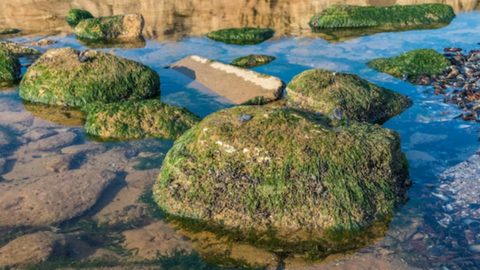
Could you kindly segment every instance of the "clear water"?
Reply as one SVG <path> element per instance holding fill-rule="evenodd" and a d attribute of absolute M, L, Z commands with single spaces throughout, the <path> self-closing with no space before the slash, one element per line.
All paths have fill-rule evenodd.
<path fill-rule="evenodd" d="M 96 16 L 133 12 L 142 12 L 146 19 L 146 46 L 139 48 L 115 48 L 114 54 L 141 62 L 151 67 L 160 74 L 162 86 L 161 100 L 174 105 L 183 106 L 202 117 L 232 105 L 211 95 L 200 85 L 163 68 L 189 55 L 195 54 L 227 63 L 238 57 L 253 53 L 273 55 L 278 60 L 254 70 L 281 78 L 286 83 L 302 71 L 314 68 L 322 68 L 353 73 L 379 85 L 410 96 L 415 103 L 410 109 L 385 123 L 385 127 L 395 130 L 401 135 L 403 151 L 407 153 L 411 167 L 410 174 L 415 184 L 410 191 L 410 201 L 396 213 L 385 236 L 350 259 L 327 264 L 315 263 L 304 269 L 362 269 L 374 266 L 360 263 L 367 258 L 380 265 L 378 269 L 395 269 L 399 267 L 427 269 L 480 269 L 480 256 L 474 251 L 469 251 L 465 239 L 467 234 L 478 235 L 480 228 L 452 224 L 446 228 L 438 225 L 438 221 L 445 211 L 441 203 L 426 186 L 438 183 L 438 175 L 448 168 L 465 160 L 479 150 L 479 125 L 453 118 L 460 112 L 454 105 L 444 104 L 441 96 L 436 96 L 426 87 L 414 86 L 368 68 L 365 63 L 374 58 L 393 56 L 412 49 L 425 48 L 441 50 L 445 47 L 455 46 L 468 50 L 478 48 L 480 40 L 480 13 L 476 11 L 477 1 L 451 1 L 459 16 L 449 25 L 441 29 L 376 34 L 371 36 L 364 36 L 337 43 L 330 43 L 311 32 L 306 24 L 313 13 L 331 4 L 345 3 L 349 4 L 374 5 L 375 1 L 236 1 L 132 1 L 76 2 L 48 0 L 40 1 L 18 0 L 0 4 L 0 24 L 25 30 L 22 35 L 4 37 L 5 39 L 24 43 L 48 37 L 59 42 L 54 46 L 38 48 L 42 50 L 68 46 L 81 49 L 85 48 L 75 37 L 61 18 L 71 8 L 86 8 Z M 77 234 L 90 245 L 89 250 L 106 249 L 116 254 L 118 262 L 152 247 L 144 244 L 138 244 L 138 249 L 121 248 L 118 244 L 127 241 L 142 242 L 145 236 L 126 238 L 121 233 L 154 223 L 156 218 L 133 214 L 135 222 L 121 222 L 104 226 L 94 225 L 109 221 L 110 216 L 122 217 L 130 214 L 118 214 L 130 205 L 139 205 L 136 200 L 153 182 L 164 155 L 173 143 L 169 141 L 148 140 L 102 144 L 107 147 L 106 154 L 86 154 L 76 158 L 72 169 L 88 170 L 92 167 L 117 171 L 123 176 L 103 193 L 97 204 L 80 217 L 57 225 L 61 233 Z M 0 125 L 7 126 L 11 135 L 19 137 L 27 131 L 45 128 L 63 131 L 67 128 L 79 136 L 72 144 L 92 144 L 77 121 L 68 122 L 74 117 L 69 111 L 55 111 L 47 108 L 43 114 L 36 114 L 19 99 L 17 89 L 0 91 Z M 45 170 L 34 157 L 40 154 L 28 150 L 26 142 L 21 139 L 0 154 L 7 162 L 1 180 L 13 182 L 53 174 Z M 240 26 L 269 26 L 277 31 L 276 38 L 258 45 L 250 46 L 227 45 L 207 39 L 203 35 L 212 30 Z M 29 228 L 0 228 L 0 246 L 17 237 L 36 230 Z M 194 269 L 203 267 L 202 260 L 194 260 L 188 265 L 172 258 L 166 268 L 178 266 Z M 425 143 L 412 143 L 411 139 L 420 134 L 446 135 L 434 141 Z M 140 184 L 126 180 L 136 172 L 150 172 L 139 177 L 151 177 Z M 142 154 L 138 157 L 125 158 L 124 151 L 138 148 Z M 50 14 L 57 15 L 60 20 L 46 20 L 41 17 Z M 89 256 L 77 255 L 67 259 L 80 260 Z M 423 1 L 396 1 L 400 4 L 418 3 Z M 302 269 L 302 266 L 284 264 L 291 269 Z M 171 253 L 174 249 L 162 248 L 162 254 Z M 422 234 L 424 239 L 411 238 L 416 233 Z M 190 239 L 191 244 L 202 254 L 194 240 Z M 381 4 L 396 4 L 394 0 Z M 58 155 L 58 149 L 49 154 Z M 109 52 L 113 48 L 101 49 Z"/>

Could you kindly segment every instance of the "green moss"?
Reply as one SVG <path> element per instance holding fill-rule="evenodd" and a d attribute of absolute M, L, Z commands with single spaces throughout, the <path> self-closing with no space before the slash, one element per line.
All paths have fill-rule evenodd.
<path fill-rule="evenodd" d="M 0 35 L 16 34 L 17 33 L 21 32 L 20 30 L 11 28 L 0 28 Z"/>
<path fill-rule="evenodd" d="M 126 28 L 128 27 L 123 23 L 124 15 L 114 15 L 116 16 L 105 17 L 101 17 L 83 20 L 75 28 L 75 32 L 76 36 L 81 38 L 85 40 L 86 39 L 100 40 L 105 39 L 114 39 L 131 30 Z"/>
<path fill-rule="evenodd" d="M 251 54 L 251 55 L 240 57 L 234 60 L 230 63 L 232 65 L 244 68 L 252 68 L 260 66 L 265 65 L 276 59 L 276 58 L 272 56 L 262 55 L 255 55 Z"/>
<path fill-rule="evenodd" d="M 274 32 L 271 28 L 260 28 L 246 27 L 244 28 L 235 28 L 225 29 L 211 32 L 206 36 L 209 38 L 216 41 L 220 41 L 224 42 L 228 44 L 247 45 L 252 45 L 260 43 L 274 36 Z"/>
<path fill-rule="evenodd" d="M 260 230 L 268 226 L 291 230 L 302 228 L 311 229 L 355 229 L 372 224 L 373 220 L 392 213 L 395 206 L 405 201 L 404 197 L 409 185 L 408 172 L 404 167 L 405 157 L 400 148 L 400 139 L 397 133 L 377 125 L 363 124 L 347 120 L 335 121 L 300 110 L 288 108 L 269 108 L 257 106 L 238 106 L 233 108 L 220 111 L 209 116 L 178 139 L 166 157 L 154 191 L 157 202 L 162 209 L 171 214 L 190 218 L 210 220 L 228 227 Z M 242 124 L 237 120 L 240 114 L 248 114 L 253 116 L 252 120 Z"/>
<path fill-rule="evenodd" d="M 30 55 L 41 55 L 41 52 L 33 48 L 25 46 L 21 44 L 13 42 L 7 41 L 3 41 L 1 42 L 0 43 L 0 48 L 4 48 L 9 51 L 16 56 L 19 57 Z"/>
<path fill-rule="evenodd" d="M 71 26 L 74 27 L 81 21 L 87 19 L 94 18 L 94 17 L 89 11 L 77 9 L 73 9 L 69 11 L 66 18 L 67 23 Z"/>
<path fill-rule="evenodd" d="M 422 4 L 420 5 L 397 5 L 386 7 L 360 6 L 342 5 L 329 7 L 323 12 L 316 15 L 310 20 L 309 24 L 313 29 L 330 28 L 348 28 L 371 27 L 409 27 L 419 25 L 423 25 L 443 23 L 450 23 L 455 16 L 454 10 L 451 6 L 443 4 Z"/>
<path fill-rule="evenodd" d="M 17 57 L 12 53 L 5 48 L 0 46 L 0 85 L 4 86 L 12 84 L 16 82 L 20 79 L 21 73 L 21 66 L 19 61 Z"/>
<path fill-rule="evenodd" d="M 131 101 L 97 106 L 91 107 L 85 126 L 85 130 L 88 134 L 102 138 L 107 138 L 121 140 L 138 139 L 148 137 L 153 137 L 159 139 L 176 139 L 187 130 L 200 121 L 199 117 L 191 113 L 185 108 L 172 106 L 156 100 L 147 100 L 143 101 Z"/>
<path fill-rule="evenodd" d="M 440 74 L 448 67 L 453 64 L 442 54 L 432 49 L 418 49 L 407 52 L 395 57 L 389 58 L 381 58 L 372 60 L 367 63 L 368 66 L 374 69 L 391 75 L 397 78 L 402 78 L 403 74 L 407 74 L 409 79 L 417 78 L 420 74 L 435 75 Z"/>
<path fill-rule="evenodd" d="M 344 115 L 353 120 L 364 122 L 373 122 L 386 119 L 402 112 L 412 104 L 411 100 L 407 97 L 387 89 L 374 85 L 354 74 L 342 73 L 319 69 L 315 69 L 306 71 L 294 77 L 287 87 L 288 101 L 289 106 L 297 107 L 320 113 L 327 115 L 332 115 L 333 109 L 340 109 Z"/>
<path fill-rule="evenodd" d="M 89 61 L 81 64 L 78 60 L 79 50 L 68 48 L 49 50 L 30 66 L 21 81 L 19 94 L 21 98 L 29 101 L 49 104 L 75 106 L 82 106 L 96 101 L 106 103 L 128 100 L 136 100 L 151 97 L 159 94 L 160 80 L 156 72 L 143 64 L 106 53 L 95 51 L 90 51 L 84 54 L 90 57 Z"/>

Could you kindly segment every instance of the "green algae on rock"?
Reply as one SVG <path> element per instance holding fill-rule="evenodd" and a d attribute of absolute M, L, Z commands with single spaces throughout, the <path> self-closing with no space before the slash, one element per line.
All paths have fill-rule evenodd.
<path fill-rule="evenodd" d="M 83 20 L 88 19 L 94 18 L 94 17 L 89 11 L 78 9 L 73 9 L 69 11 L 66 17 L 66 20 L 69 25 L 73 27 L 74 27 Z"/>
<path fill-rule="evenodd" d="M 104 39 L 127 38 L 141 37 L 144 26 L 144 17 L 140 14 L 127 14 L 125 15 L 118 15 L 107 17 L 102 17 L 83 20 L 75 27 L 75 35 L 84 39 Z"/>
<path fill-rule="evenodd" d="M 411 100 L 407 97 L 392 91 L 370 83 L 356 75 L 352 74 L 336 72 L 320 69 L 314 69 L 303 72 L 294 77 L 287 87 L 288 105 L 316 112 L 327 115 L 332 115 L 333 110 L 338 109 L 346 116 L 352 120 L 364 122 L 374 122 L 387 119 L 402 112 L 412 104 Z"/>
<path fill-rule="evenodd" d="M 275 34 L 274 30 L 267 28 L 262 28 L 247 27 L 243 28 L 232 28 L 215 31 L 208 33 L 207 36 L 209 38 L 216 41 L 220 41 L 228 44 L 247 45 L 252 45 L 261 43 L 266 40 L 271 38 Z"/>
<path fill-rule="evenodd" d="M 410 184 L 407 160 L 401 150 L 400 137 L 396 132 L 379 126 L 344 119 L 337 121 L 302 110 L 290 108 L 271 108 L 259 106 L 237 106 L 210 115 L 179 138 L 166 156 L 154 190 L 155 199 L 161 209 L 172 215 L 216 222 L 228 228 L 261 230 L 270 227 L 290 231 L 298 229 L 343 229 L 352 230 L 372 224 L 374 220 L 392 213 L 396 205 L 405 202 L 408 188 Z M 243 114 L 252 116 L 251 120 L 241 123 L 238 117 Z"/>
<path fill-rule="evenodd" d="M 70 106 L 82 106 L 96 101 L 105 103 L 143 99 L 160 94 L 160 79 L 158 74 L 150 68 L 140 63 L 110 54 L 97 51 L 85 51 L 84 55 L 89 57 L 88 61 L 81 63 L 78 59 L 80 51 L 68 47 L 49 50 L 31 65 L 21 81 L 19 94 L 22 99 L 34 102 Z"/>
<path fill-rule="evenodd" d="M 312 29 L 339 28 L 381 27 L 388 27 L 399 28 L 417 26 L 423 26 L 431 24 L 443 24 L 451 22 L 455 16 L 454 10 L 451 6 L 443 4 L 421 4 L 419 5 L 397 5 L 385 7 L 362 6 L 342 5 L 335 5 L 328 8 L 321 13 L 314 15 L 310 21 L 309 24 Z"/>
<path fill-rule="evenodd" d="M 146 100 L 142 101 L 131 101 L 107 104 L 103 104 L 90 106 L 85 129 L 88 134 L 104 139 L 125 140 L 149 137 L 174 140 L 181 136 L 184 132 L 199 122 L 201 119 L 184 108 L 169 105 L 157 100 Z"/>
<path fill-rule="evenodd" d="M 432 49 L 416 49 L 391 58 L 381 58 L 372 60 L 367 63 L 368 66 L 378 71 L 387 73 L 396 78 L 402 78 L 404 74 L 407 74 L 409 79 L 417 78 L 420 74 L 435 75 L 440 74 L 448 67 L 453 64 L 442 54 Z"/>
<path fill-rule="evenodd" d="M 0 44 L 0 48 L 4 48 L 9 51 L 16 56 L 19 57 L 30 55 L 41 55 L 41 52 L 36 49 L 17 43 L 8 41 L 1 41 Z"/>
<path fill-rule="evenodd" d="M 17 33 L 21 32 L 20 30 L 11 28 L 0 28 L 0 35 L 16 34 Z"/>
<path fill-rule="evenodd" d="M 19 61 L 17 57 L 11 52 L 4 47 L 0 46 L 0 85 L 5 86 L 16 83 L 20 79 L 21 73 L 21 66 Z"/>
<path fill-rule="evenodd" d="M 237 58 L 230 63 L 230 64 L 238 67 L 247 68 L 253 68 L 259 66 L 265 65 L 276 59 L 276 57 L 264 55 L 256 55 L 252 54 L 247 56 Z"/>

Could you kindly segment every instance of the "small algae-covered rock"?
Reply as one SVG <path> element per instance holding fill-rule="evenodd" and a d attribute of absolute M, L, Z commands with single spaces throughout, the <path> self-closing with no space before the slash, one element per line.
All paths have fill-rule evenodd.
<path fill-rule="evenodd" d="M 49 46 L 57 43 L 57 41 L 45 38 L 34 42 L 31 42 L 30 45 L 35 46 Z"/>
<path fill-rule="evenodd" d="M 3 41 L 1 42 L 0 43 L 0 48 L 4 48 L 9 51 L 16 56 L 19 57 L 30 55 L 41 55 L 41 52 L 35 49 L 18 43 L 7 41 Z"/>
<path fill-rule="evenodd" d="M 211 39 L 216 41 L 220 41 L 228 44 L 247 45 L 251 45 L 258 44 L 273 37 L 275 31 L 269 28 L 260 28 L 246 27 L 244 28 L 233 28 L 220 30 L 211 32 L 207 34 L 207 37 Z"/>
<path fill-rule="evenodd" d="M 392 213 L 395 206 L 406 201 L 407 190 L 410 185 L 407 160 L 401 150 L 400 138 L 397 133 L 381 126 L 347 120 L 336 121 L 303 110 L 288 108 L 271 108 L 260 106 L 238 106 L 217 112 L 207 117 L 177 140 L 166 156 L 154 190 L 154 195 L 159 207 L 168 213 L 178 216 L 216 222 L 230 228 L 261 230 L 269 226 L 279 230 L 343 228 L 352 229 L 370 225 L 378 218 Z M 249 115 L 253 118 L 241 124 L 239 115 Z"/>
<path fill-rule="evenodd" d="M 73 9 L 69 11 L 66 18 L 67 23 L 71 26 L 74 27 L 83 20 L 88 19 L 94 18 L 94 17 L 89 11 L 77 9 Z"/>
<path fill-rule="evenodd" d="M 335 109 L 339 110 L 350 119 L 363 122 L 374 122 L 378 120 L 384 120 L 402 112 L 412 104 L 411 100 L 407 97 L 387 89 L 372 84 L 356 75 L 352 74 L 336 72 L 320 69 L 315 69 L 303 72 L 292 79 L 287 87 L 288 105 L 293 107 L 297 107 L 327 115 L 332 115 Z"/>
<path fill-rule="evenodd" d="M 263 65 L 267 64 L 276 59 L 276 58 L 272 56 L 262 55 L 255 55 L 251 54 L 251 55 L 240 57 L 232 61 L 230 64 L 236 66 L 244 68 L 252 68 Z"/>
<path fill-rule="evenodd" d="M 15 34 L 20 32 L 20 30 L 11 28 L 0 28 L 0 35 L 2 35 Z"/>
<path fill-rule="evenodd" d="M 124 15 L 117 15 L 109 17 L 102 17 L 83 20 L 75 27 L 75 34 L 79 37 L 85 39 L 103 39 L 126 38 L 134 38 L 141 37 L 144 26 L 144 17 L 140 14 L 128 14 Z"/>
<path fill-rule="evenodd" d="M 404 74 L 408 74 L 408 79 L 418 78 L 417 77 L 422 74 L 433 75 L 441 74 L 446 68 L 453 64 L 442 54 L 432 49 L 416 49 L 391 58 L 381 58 L 372 60 L 367 63 L 368 66 L 378 71 L 387 73 L 396 78 L 402 79 Z"/>
<path fill-rule="evenodd" d="M 170 68 L 179 72 L 202 84 L 217 94 L 224 97 L 231 102 L 235 104 L 263 104 L 280 99 L 282 97 L 285 84 L 279 78 L 226 64 L 194 55 L 185 58 L 171 65 Z"/>
<path fill-rule="evenodd" d="M 103 52 L 95 51 L 84 51 L 83 55 L 88 59 L 84 62 L 79 62 L 80 51 L 68 47 L 49 50 L 31 65 L 21 81 L 19 95 L 24 100 L 49 104 L 75 106 L 82 106 L 96 101 L 106 103 L 147 98 L 159 94 L 160 84 L 159 75 L 152 69 L 140 63 Z"/>
<path fill-rule="evenodd" d="M 146 100 L 142 101 L 130 101 L 89 107 L 90 111 L 85 126 L 85 131 L 89 134 L 105 139 L 114 139 L 121 140 L 136 139 L 148 137 L 154 137 L 160 139 L 168 139 L 172 140 L 176 139 L 189 129 L 200 121 L 199 117 L 193 114 L 184 108 L 169 105 L 157 100 Z"/>
<path fill-rule="evenodd" d="M 17 57 L 7 49 L 0 46 L 0 86 L 4 85 L 8 85 L 14 83 L 20 79 L 21 73 L 21 66 L 19 61 Z"/>
<path fill-rule="evenodd" d="M 321 13 L 314 15 L 308 24 L 314 29 L 321 29 L 373 27 L 381 27 L 404 28 L 429 25 L 434 24 L 441 24 L 450 23 L 455 16 L 454 10 L 451 6 L 443 4 L 421 4 L 419 5 L 397 5 L 385 7 L 363 6 L 341 5 L 335 5 L 328 8 Z"/>

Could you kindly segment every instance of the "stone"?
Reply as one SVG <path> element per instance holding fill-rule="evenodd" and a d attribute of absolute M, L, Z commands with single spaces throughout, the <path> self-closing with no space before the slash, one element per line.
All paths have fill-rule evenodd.
<path fill-rule="evenodd" d="M 208 116 L 178 139 L 166 156 L 154 190 L 154 197 L 160 208 L 171 215 L 197 219 L 222 225 L 227 228 L 261 231 L 269 227 L 282 231 L 335 228 L 348 230 L 370 225 L 376 220 L 392 213 L 396 206 L 405 202 L 410 184 L 407 160 L 401 150 L 399 134 L 381 126 L 347 120 L 334 121 L 327 117 L 292 108 L 271 108 L 259 106 L 239 106 L 220 111 Z M 249 122 L 239 123 L 237 118 L 241 113 L 254 116 Z"/>
<path fill-rule="evenodd" d="M 0 28 L 0 35 L 16 34 L 17 33 L 21 32 L 20 30 L 12 28 Z"/>
<path fill-rule="evenodd" d="M 9 130 L 5 128 L 2 126 L 0 126 L 0 149 L 5 148 L 3 147 L 8 147 L 14 140 L 14 138 L 9 134 Z"/>
<path fill-rule="evenodd" d="M 146 187 L 153 186 L 158 175 L 158 169 L 152 169 L 148 170 L 144 170 L 142 171 L 134 170 L 128 173 L 125 180 L 128 184 L 128 185 L 136 188 L 145 189 Z"/>
<path fill-rule="evenodd" d="M 417 233 L 413 235 L 412 238 L 413 241 L 417 241 L 421 240 L 425 238 L 425 235 L 421 233 Z"/>
<path fill-rule="evenodd" d="M 58 133 L 54 131 L 55 130 L 44 128 L 37 128 L 30 131 L 23 135 L 23 137 L 30 141 L 37 141 L 54 135 Z"/>
<path fill-rule="evenodd" d="M 232 28 L 215 31 L 208 33 L 207 36 L 209 38 L 216 41 L 220 41 L 228 44 L 247 45 L 252 45 L 261 43 L 271 38 L 275 33 L 273 29 L 267 28 L 262 28 L 246 27 L 244 28 Z"/>
<path fill-rule="evenodd" d="M 104 190 L 116 177 L 115 173 L 109 171 L 89 170 L 72 170 L 37 178 L 33 178 L 12 183 L 4 183 L 0 182 L 0 227 L 13 227 L 26 226 L 37 227 L 53 225 L 71 219 L 80 215 L 91 208 L 97 201 Z"/>
<path fill-rule="evenodd" d="M 63 154 L 73 155 L 84 154 L 103 153 L 106 151 L 106 147 L 100 143 L 92 142 L 91 143 L 87 143 L 78 145 L 68 146 L 64 148 L 60 149 Z"/>
<path fill-rule="evenodd" d="M 76 36 L 85 39 L 105 39 L 128 38 L 137 38 L 141 36 L 144 26 L 144 19 L 141 14 L 135 13 L 136 14 L 117 15 L 109 17 L 102 17 L 82 20 L 75 28 L 75 32 Z"/>
<path fill-rule="evenodd" d="M 170 105 L 157 100 L 146 100 L 142 101 L 130 101 L 89 107 L 90 111 L 85 126 L 85 131 L 89 134 L 104 139 L 126 140 L 153 137 L 159 139 L 166 139 L 175 140 L 185 132 L 200 121 L 200 118 L 187 110 L 187 109 Z"/>
<path fill-rule="evenodd" d="M 76 133 L 70 132 L 63 132 L 56 135 L 34 142 L 29 143 L 29 148 L 36 150 L 45 151 L 49 151 L 57 149 L 73 143 L 73 142 L 77 137 Z"/>
<path fill-rule="evenodd" d="M 63 259 L 67 254 L 67 241 L 65 236 L 46 231 L 45 231 L 24 235 L 10 242 L 6 245 L 0 248 L 0 264 L 3 267 L 23 267 L 31 265 L 35 265 L 53 259 Z"/>
<path fill-rule="evenodd" d="M 279 78 L 267 75 L 225 64 L 194 55 L 185 58 L 171 65 L 170 68 L 175 70 L 202 84 L 217 94 L 225 98 L 235 104 L 264 104 L 279 99 L 283 96 L 283 92 L 285 85 Z"/>
<path fill-rule="evenodd" d="M 416 49 L 391 58 L 380 58 L 372 60 L 367 63 L 368 66 L 378 71 L 386 73 L 398 79 L 403 79 L 403 75 L 406 74 L 407 80 L 409 81 L 423 74 L 430 75 L 437 75 L 442 73 L 446 68 L 451 66 L 452 64 L 444 55 L 432 49 Z"/>
<path fill-rule="evenodd" d="M 252 68 L 268 64 L 276 59 L 276 57 L 265 55 L 256 55 L 252 54 L 247 56 L 237 58 L 230 63 L 232 65 L 243 68 Z"/>
<path fill-rule="evenodd" d="M 49 46 L 53 45 L 57 43 L 57 41 L 45 38 L 35 42 L 31 42 L 30 45 L 35 46 Z"/>
<path fill-rule="evenodd" d="M 402 112 L 413 104 L 408 97 L 379 86 L 372 84 L 356 75 L 352 74 L 336 72 L 322 69 L 314 69 L 305 71 L 294 77 L 287 87 L 288 106 L 295 107 L 319 113 L 325 115 L 334 116 L 335 110 L 342 111 L 335 116 L 343 115 L 352 120 L 372 123 L 378 121 L 387 119 Z"/>
<path fill-rule="evenodd" d="M 159 75 L 152 69 L 140 63 L 99 51 L 83 51 L 84 55 L 90 57 L 89 61 L 82 63 L 78 60 L 80 51 L 68 47 L 57 49 L 50 49 L 32 64 L 25 74 L 21 82 L 19 94 L 22 99 L 34 102 L 68 106 L 82 106 L 96 102 L 102 102 L 107 103 L 128 100 L 144 99 L 159 94 L 160 84 Z"/>
<path fill-rule="evenodd" d="M 22 44 L 8 41 L 1 41 L 0 44 L 0 48 L 3 48 L 11 52 L 11 53 L 17 57 L 21 57 L 31 55 L 41 55 L 41 52 L 33 48 L 26 46 Z"/>
<path fill-rule="evenodd" d="M 20 63 L 18 59 L 15 55 L 5 48 L 0 47 L 0 86 L 7 86 L 16 82 L 20 79 L 21 73 L 21 67 Z"/>
<path fill-rule="evenodd" d="M 73 160 L 73 156 L 69 155 L 61 155 L 55 154 L 50 156 L 44 157 L 44 161 L 45 167 L 49 171 L 57 173 L 66 171 L 70 169 Z"/>
<path fill-rule="evenodd" d="M 451 6 L 443 4 L 422 4 L 418 5 L 397 5 L 384 7 L 366 6 L 340 5 L 332 5 L 322 12 L 313 16 L 309 23 L 310 27 L 315 30 L 318 29 L 358 28 L 386 27 L 391 30 L 400 29 L 408 29 L 417 26 L 425 27 L 426 25 L 447 24 L 451 22 L 455 16 L 455 12 Z"/>
<path fill-rule="evenodd" d="M 83 20 L 88 19 L 94 18 L 94 17 L 89 11 L 78 9 L 73 9 L 69 11 L 66 17 L 66 20 L 69 25 L 73 27 L 74 27 L 80 22 Z"/>

